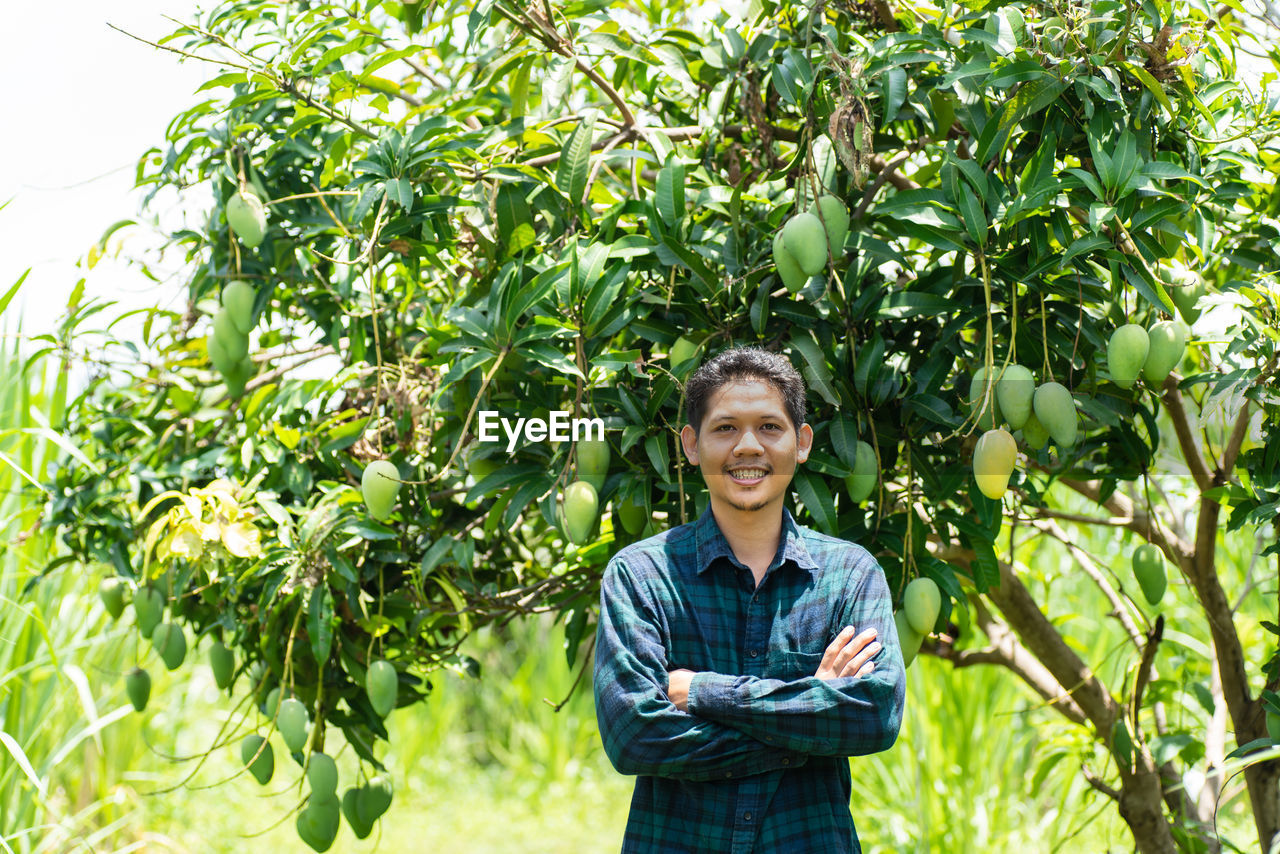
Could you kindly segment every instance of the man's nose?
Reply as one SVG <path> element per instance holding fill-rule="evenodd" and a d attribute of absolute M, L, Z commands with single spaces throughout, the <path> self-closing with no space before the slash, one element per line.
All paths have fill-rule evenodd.
<path fill-rule="evenodd" d="M 744 430 L 740 439 L 734 449 L 735 455 L 745 455 L 758 454 L 763 452 L 763 448 L 756 438 L 753 430 Z"/>

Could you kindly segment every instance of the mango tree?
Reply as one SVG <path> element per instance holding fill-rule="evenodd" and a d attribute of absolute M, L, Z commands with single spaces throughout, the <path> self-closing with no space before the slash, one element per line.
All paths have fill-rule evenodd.
<path fill-rule="evenodd" d="M 209 64 L 211 79 L 138 166 L 138 185 L 151 189 L 206 187 L 215 199 L 170 240 L 186 258 L 185 309 L 148 311 L 139 353 L 84 392 L 57 427 L 77 448 L 48 488 L 67 559 L 106 564 L 157 623 L 215 654 L 225 687 L 246 712 L 226 736 L 260 780 L 272 773 L 268 719 L 286 731 L 295 762 L 321 768 L 336 736 L 375 774 L 389 708 L 422 701 L 438 668 L 477 669 L 457 648 L 474 628 L 551 610 L 566 621 L 568 661 L 587 666 L 600 569 L 619 546 L 696 517 L 707 499 L 677 450 L 683 382 L 698 361 L 733 344 L 755 343 L 787 354 L 808 380 L 816 450 L 795 480 L 791 506 L 803 524 L 863 544 L 877 556 L 899 601 L 912 579 L 930 578 L 942 594 L 924 634 L 900 620 L 905 639 L 956 664 L 997 663 L 1043 698 L 1078 735 L 1066 757 L 1121 814 L 1141 852 L 1219 849 L 1213 810 L 1239 768 L 1262 847 L 1280 833 L 1279 767 L 1266 716 L 1280 714 L 1275 585 L 1217 557 L 1226 537 L 1263 535 L 1263 566 L 1280 561 L 1273 524 L 1280 497 L 1275 99 L 1241 83 L 1247 33 L 1272 26 L 1231 3 L 956 4 L 867 2 L 696 4 L 673 2 L 223 2 L 155 46 Z M 381 774 L 339 795 L 323 772 L 297 822 L 300 836 L 322 851 L 345 821 L 362 836 L 392 800 Z M 1026 556 L 1055 539 L 1095 584 L 1102 605 L 1055 601 L 1044 580 L 1058 570 Z M 1068 615 L 1086 607 L 1121 635 L 1119 678 L 1082 654 Z M 608 454 L 579 436 L 483 429 L 486 417 L 602 419 Z M 1112 532 L 1110 553 L 1089 555 L 1072 545 L 1079 525 Z M 1192 615 L 1175 633 L 1163 613 Z"/>

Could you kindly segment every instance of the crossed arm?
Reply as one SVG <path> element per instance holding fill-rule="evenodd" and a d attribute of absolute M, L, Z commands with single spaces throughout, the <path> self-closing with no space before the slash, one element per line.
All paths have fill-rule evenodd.
<path fill-rule="evenodd" d="M 895 741 L 901 719 L 905 676 L 894 630 L 887 587 L 880 573 L 866 573 L 874 590 L 864 581 L 838 614 L 862 631 L 847 629 L 829 644 L 814 676 L 790 681 L 682 670 L 667 671 L 655 605 L 622 564 L 611 564 L 602 582 L 602 606 L 597 638 L 595 680 L 598 720 L 605 749 L 619 772 L 697 780 L 723 779 L 803 764 L 810 755 L 849 756 L 884 750 Z"/>

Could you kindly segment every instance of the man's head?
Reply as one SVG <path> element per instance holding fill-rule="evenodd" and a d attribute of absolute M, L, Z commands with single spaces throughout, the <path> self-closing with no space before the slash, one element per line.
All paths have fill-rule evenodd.
<path fill-rule="evenodd" d="M 689 461 L 701 469 L 715 508 L 750 512 L 780 506 L 798 463 L 806 461 L 814 434 L 805 422 L 804 382 L 786 358 L 755 348 L 740 348 L 719 354 L 696 371 L 685 388 L 689 423 L 681 431 L 682 446 Z"/>

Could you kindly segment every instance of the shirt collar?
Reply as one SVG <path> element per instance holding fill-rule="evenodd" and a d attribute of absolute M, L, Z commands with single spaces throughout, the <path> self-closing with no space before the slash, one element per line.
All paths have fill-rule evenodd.
<path fill-rule="evenodd" d="M 710 504 L 695 524 L 697 556 L 697 574 L 702 574 L 717 557 L 726 557 L 735 563 L 739 563 L 715 520 Z M 784 507 L 782 517 L 782 535 L 778 549 L 768 569 L 773 570 L 789 560 L 802 569 L 813 571 L 819 568 L 804 545 L 799 529 L 788 509 Z"/>

